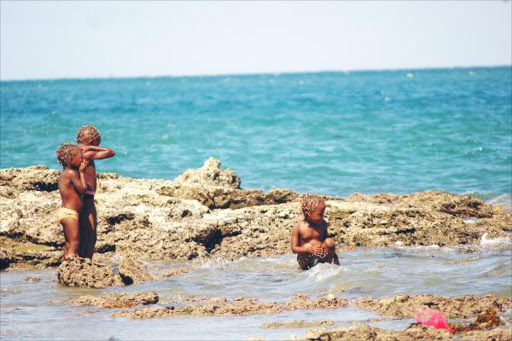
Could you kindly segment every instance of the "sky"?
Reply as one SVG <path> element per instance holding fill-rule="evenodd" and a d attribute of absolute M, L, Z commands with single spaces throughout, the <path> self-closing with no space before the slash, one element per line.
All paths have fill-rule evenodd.
<path fill-rule="evenodd" d="M 510 1 L 388 1 L 293 2 L 289 1 L 249 2 L 173 2 L 159 1 L 149 2 L 127 1 L 102 2 L 98 1 L 0 1 L 0 76 L 1 80 L 188 75 L 299 72 L 469 66 L 512 65 L 512 13 Z"/>

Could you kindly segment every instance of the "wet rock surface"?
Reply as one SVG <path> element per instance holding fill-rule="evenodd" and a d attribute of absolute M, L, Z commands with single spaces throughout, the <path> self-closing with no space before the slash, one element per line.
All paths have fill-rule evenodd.
<path fill-rule="evenodd" d="M 58 266 L 60 262 L 61 251 L 57 251 L 54 247 L 50 246 L 35 244 L 23 239 L 14 238 L 14 239 L 0 236 L 0 270 L 11 269 L 27 269 L 36 268 L 41 269 Z"/>
<path fill-rule="evenodd" d="M 232 169 L 220 169 L 220 161 L 210 157 L 202 168 L 185 172 L 174 181 L 137 179 L 122 177 L 112 173 L 99 173 L 96 200 L 99 224 L 95 260 L 129 254 L 139 260 L 189 260 L 215 256 L 230 260 L 246 256 L 272 256 L 291 253 L 289 239 L 294 222 L 302 219 L 299 195 L 288 189 L 275 189 L 268 192 L 241 189 L 241 180 Z M 478 245 L 483 234 L 487 232 L 487 238 L 509 238 L 506 232 L 512 230 L 512 216 L 505 210 L 468 196 L 460 196 L 438 191 L 427 191 L 407 195 L 383 194 L 368 196 L 356 193 L 346 199 L 327 197 L 326 218 L 329 222 L 329 233 L 339 243 L 359 247 L 371 247 L 429 245 Z M 57 266 L 65 244 L 62 229 L 54 214 L 60 205 L 60 197 L 56 186 L 59 172 L 40 166 L 18 169 L 0 169 L 0 207 L 2 214 L 0 229 L 0 268 Z M 474 218 L 471 224 L 464 221 L 468 218 Z M 31 245 L 32 249 L 20 246 Z"/>
<path fill-rule="evenodd" d="M 97 297 L 99 296 L 81 296 L 76 299 L 70 300 L 70 303 L 74 305 L 85 306 L 94 306 L 104 308 L 119 308 L 134 307 L 140 305 L 145 305 L 154 304 L 159 301 L 159 297 L 157 293 L 153 292 L 148 292 L 144 293 L 120 294 L 117 293 L 109 294 L 105 296 Z"/>
<path fill-rule="evenodd" d="M 392 331 L 383 329 L 365 324 L 359 323 L 345 329 L 339 329 L 330 331 L 320 330 L 309 330 L 305 339 L 305 340 L 316 341 L 329 341 L 333 340 L 348 341 L 358 340 L 373 341 L 404 341 L 427 340 L 446 340 L 450 339 L 450 334 L 446 331 L 428 327 L 415 325 L 410 327 L 403 331 Z"/>
<path fill-rule="evenodd" d="M 471 295 L 467 295 L 456 297 L 446 297 L 434 295 L 396 295 L 390 298 L 384 298 L 379 300 L 375 300 L 371 298 L 361 298 L 351 303 L 359 308 L 376 312 L 383 315 L 400 317 L 401 318 L 413 318 L 418 311 L 425 309 L 433 309 L 441 311 L 446 318 L 467 318 L 476 316 L 482 314 L 491 308 L 499 312 L 512 307 L 512 300 L 507 298 L 503 299 L 496 298 L 492 295 L 479 296 Z"/>
<path fill-rule="evenodd" d="M 268 302 L 263 302 L 256 299 L 240 297 L 230 301 L 224 298 L 212 298 L 206 303 L 201 303 L 194 305 L 179 306 L 175 305 L 160 306 L 155 308 L 148 308 L 122 311 L 112 314 L 112 317 L 122 317 L 136 319 L 142 319 L 172 317 L 177 316 L 201 316 L 208 315 L 223 316 L 242 315 L 265 314 L 277 314 L 286 311 L 316 309 L 332 309 L 348 306 L 346 298 L 339 298 L 332 296 L 316 299 L 312 299 L 306 295 L 300 294 L 294 296 L 291 300 L 284 303 Z"/>
<path fill-rule="evenodd" d="M 192 267 L 179 267 L 168 270 L 167 270 L 159 275 L 159 277 L 164 277 L 162 278 L 169 277 L 174 277 L 181 276 L 190 272 L 191 271 L 192 271 L 196 268 L 191 266 Z"/>
<path fill-rule="evenodd" d="M 66 260 L 57 268 L 57 277 L 59 283 L 67 286 L 76 287 L 102 288 L 112 286 L 123 286 L 124 284 L 120 275 L 114 272 L 113 267 L 87 259 L 76 257 L 70 257 Z"/>
<path fill-rule="evenodd" d="M 38 277 L 34 277 L 30 276 L 28 277 L 26 277 L 25 280 L 27 283 L 38 283 L 42 280 Z"/>
<path fill-rule="evenodd" d="M 318 329 L 309 330 L 307 334 L 306 340 L 365 340 L 386 341 L 390 340 L 397 341 L 428 340 L 469 340 L 504 341 L 512 340 L 512 330 L 509 325 L 504 325 L 493 308 L 489 308 L 477 317 L 475 321 L 469 324 L 464 323 L 450 324 L 453 329 L 453 334 L 444 329 L 437 329 L 433 327 L 416 324 L 414 323 L 404 330 L 395 331 L 387 330 L 361 323 L 356 324 L 348 328 L 332 330 Z"/>
<path fill-rule="evenodd" d="M 379 341 L 404 341 L 427 340 L 443 340 L 504 341 L 511 340 L 512 336 L 510 328 L 504 327 L 486 331 L 475 331 L 458 334 L 451 334 L 445 330 L 437 329 L 430 327 L 418 325 L 412 325 L 408 328 L 402 331 L 397 331 L 387 330 L 361 323 L 352 326 L 348 328 L 329 331 L 321 330 L 309 330 L 305 340 L 316 341 L 329 341 L 333 340 L 346 341 L 358 340 Z"/>
<path fill-rule="evenodd" d="M 147 269 L 143 264 L 131 257 L 126 255 L 121 258 L 118 266 L 118 270 L 121 277 L 124 283 L 128 285 L 133 284 L 141 283 L 153 280 L 153 276 L 149 273 Z"/>
<path fill-rule="evenodd" d="M 326 326 L 331 326 L 335 324 L 335 321 L 331 320 L 320 320 L 312 321 L 296 320 L 298 321 L 282 322 L 274 322 L 264 323 L 261 328 L 300 328 Z"/>

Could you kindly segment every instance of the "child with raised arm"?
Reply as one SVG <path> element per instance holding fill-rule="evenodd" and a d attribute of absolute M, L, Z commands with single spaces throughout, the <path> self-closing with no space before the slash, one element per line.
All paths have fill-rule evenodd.
<path fill-rule="evenodd" d="M 68 143 L 64 143 L 58 149 L 56 153 L 58 162 L 62 164 L 63 168 L 58 181 L 58 186 L 62 202 L 61 206 L 57 212 L 57 218 L 59 222 L 63 227 L 65 239 L 65 247 L 63 259 L 72 254 L 79 255 L 80 239 L 79 215 L 83 207 L 83 203 L 81 195 L 86 192 L 86 187 L 83 161 L 81 148 L 75 145 Z"/>
<path fill-rule="evenodd" d="M 87 190 L 83 196 L 84 207 L 81 216 L 81 237 L 83 241 L 80 254 L 84 257 L 92 258 L 96 241 L 97 234 L 96 230 L 97 226 L 97 213 L 95 205 L 94 197 L 96 190 L 96 170 L 94 160 L 104 159 L 113 157 L 116 153 L 112 150 L 107 148 L 99 147 L 101 140 L 101 136 L 98 130 L 93 125 L 86 125 L 79 129 L 76 135 L 76 141 L 83 150 L 83 154 L 85 167 L 84 171 Z"/>
<path fill-rule="evenodd" d="M 307 270 L 319 263 L 333 263 L 339 266 L 339 260 L 335 250 L 335 241 L 331 238 L 327 238 L 327 223 L 324 219 L 324 214 L 326 207 L 324 199 L 315 195 L 304 195 L 301 206 L 304 220 L 295 223 L 292 231 L 291 244 L 292 252 L 297 254 L 297 262 L 302 270 Z"/>

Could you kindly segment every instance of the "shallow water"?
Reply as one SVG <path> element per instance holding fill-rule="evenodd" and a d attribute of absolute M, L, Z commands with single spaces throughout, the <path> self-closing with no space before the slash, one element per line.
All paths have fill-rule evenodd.
<path fill-rule="evenodd" d="M 383 297 L 399 293 L 416 294 L 427 293 L 451 296 L 491 293 L 499 297 L 512 297 L 512 249 L 510 243 L 483 245 L 475 252 L 466 247 L 423 247 L 415 248 L 359 249 L 341 254 L 342 266 L 322 264 L 306 272 L 298 271 L 293 255 L 268 258 L 243 258 L 234 262 L 211 260 L 203 264 L 196 270 L 185 275 L 121 288 L 91 289 L 66 288 L 57 284 L 54 270 L 16 271 L 1 274 L 1 312 L 2 340 L 36 339 L 43 340 L 98 340 L 241 339 L 258 336 L 270 339 L 284 339 L 293 335 L 304 336 L 308 328 L 292 328 L 263 329 L 262 324 L 267 322 L 328 319 L 337 322 L 332 328 L 349 326 L 356 321 L 365 321 L 379 315 L 350 307 L 332 310 L 297 311 L 274 315 L 262 315 L 227 317 L 184 317 L 144 320 L 140 321 L 121 318 L 112 319 L 109 314 L 120 309 L 104 309 L 47 303 L 48 301 L 68 299 L 87 294 L 102 295 L 113 292 L 127 293 L 154 290 L 160 295 L 160 304 L 167 304 L 185 297 L 197 295 L 233 298 L 237 296 L 255 297 L 261 300 L 282 301 L 290 299 L 295 293 L 308 293 L 314 297 L 332 294 L 345 297 L 350 301 L 363 296 Z M 412 320 L 387 320 L 369 323 L 388 329 L 404 329 Z M 147 263 L 151 272 L 157 273 L 178 265 L 178 263 Z M 42 278 L 39 283 L 29 283 L 24 280 L 29 276 Z"/>

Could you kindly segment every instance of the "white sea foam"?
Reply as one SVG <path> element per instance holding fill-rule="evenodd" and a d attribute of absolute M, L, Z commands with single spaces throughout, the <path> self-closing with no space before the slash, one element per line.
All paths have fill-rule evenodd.
<path fill-rule="evenodd" d="M 309 278 L 311 278 L 317 283 L 322 282 L 339 274 L 339 273 L 347 270 L 347 268 L 345 267 L 329 264 L 324 263 L 320 263 L 311 269 L 307 273 Z"/>
<path fill-rule="evenodd" d="M 512 212 L 512 195 L 508 194 L 502 194 L 488 201 L 488 203 L 499 206 L 511 212 Z"/>
<path fill-rule="evenodd" d="M 480 243 L 481 246 L 488 246 L 503 245 L 507 245 L 511 244 L 512 246 L 512 238 L 510 237 L 489 238 L 488 237 L 488 233 L 484 233 L 481 238 Z"/>

